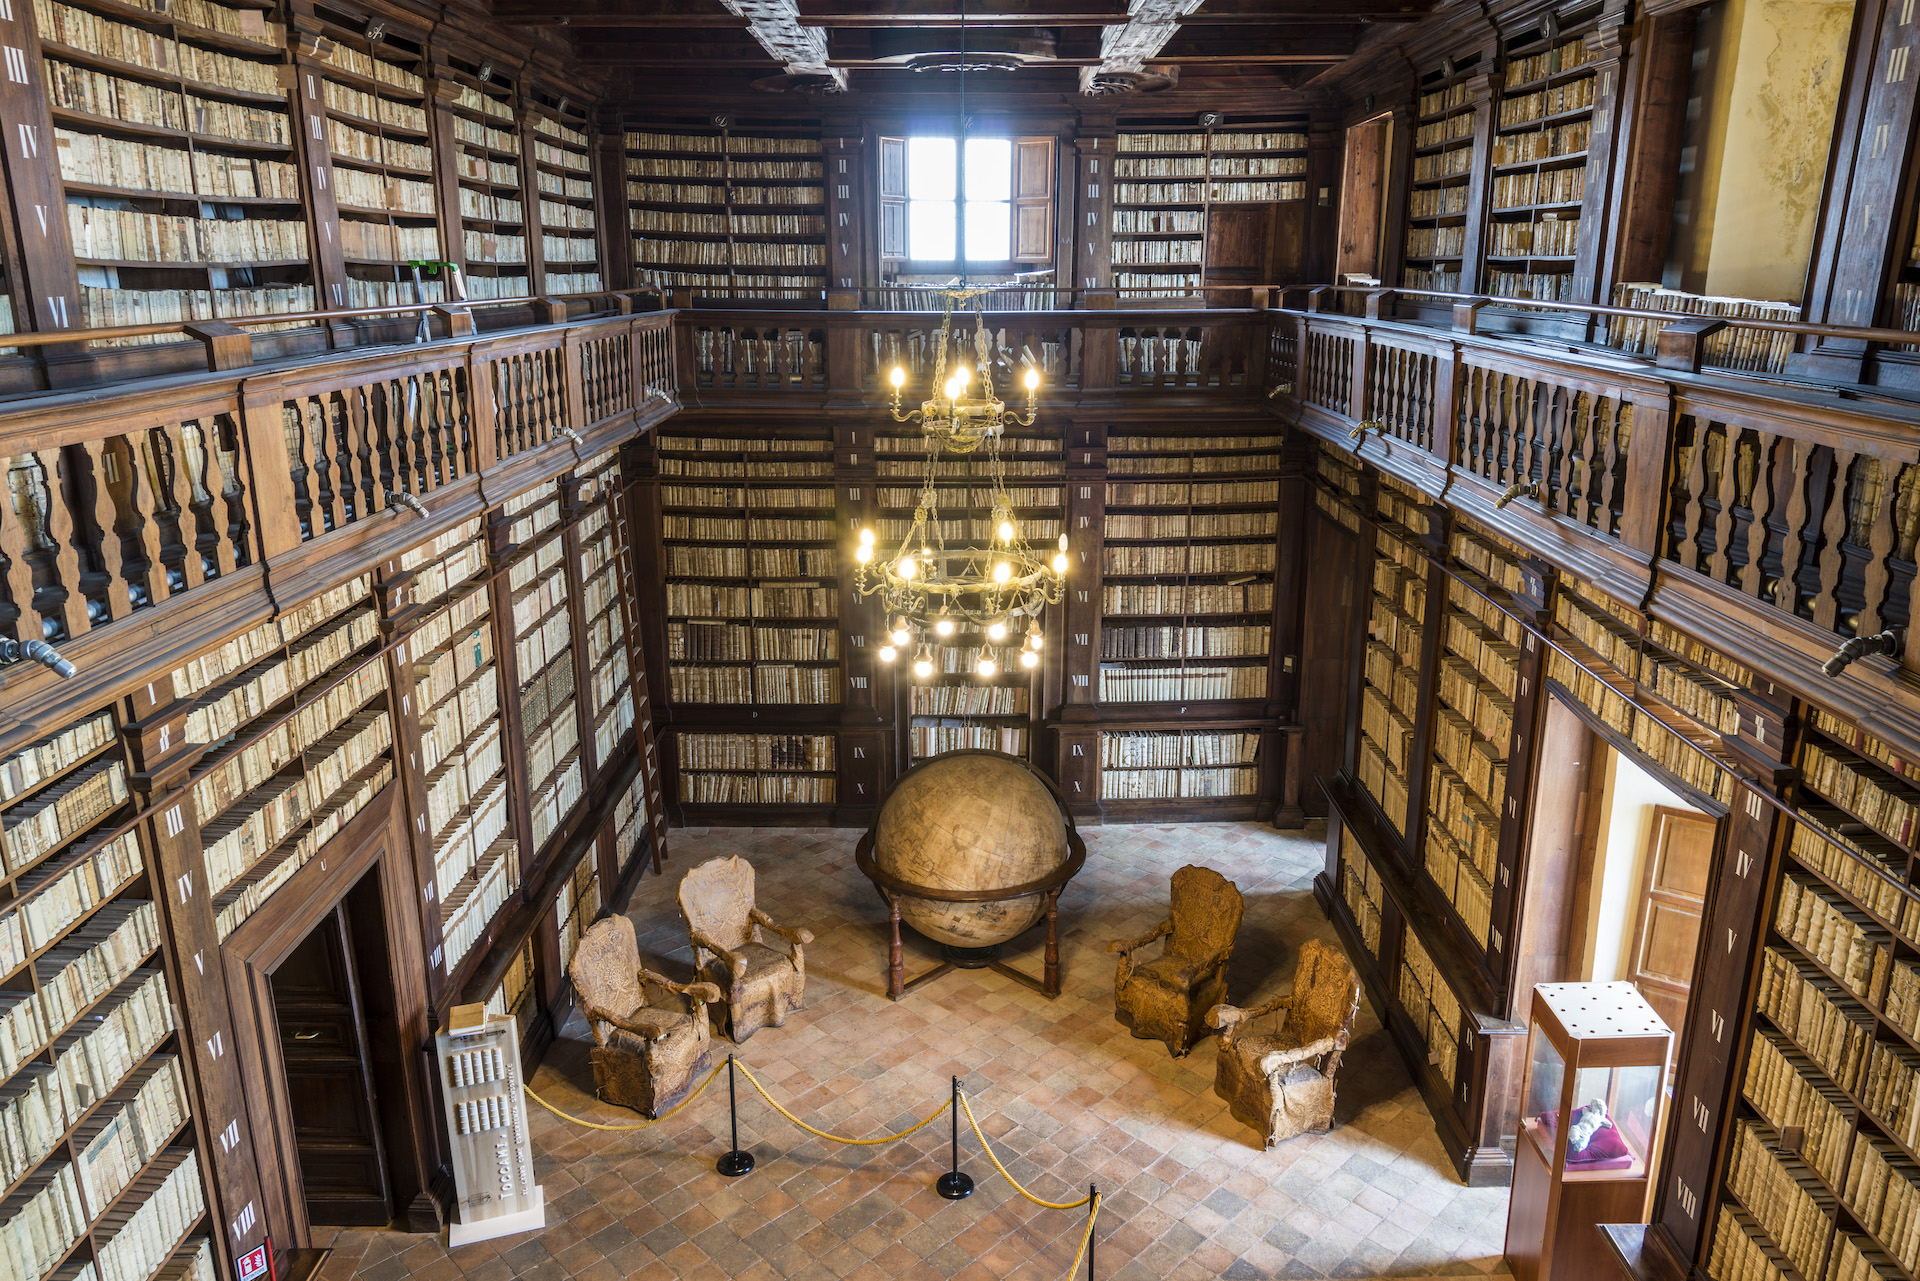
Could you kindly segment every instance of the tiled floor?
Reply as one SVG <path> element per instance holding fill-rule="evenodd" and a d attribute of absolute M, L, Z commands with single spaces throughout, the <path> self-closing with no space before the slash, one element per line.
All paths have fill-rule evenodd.
<path fill-rule="evenodd" d="M 1114 1019 L 1107 939 L 1139 936 L 1164 914 L 1168 875 L 1185 862 L 1207 863 L 1239 883 L 1248 908 L 1230 980 L 1236 1001 L 1285 989 L 1301 941 L 1332 936 L 1309 891 L 1324 850 L 1318 826 L 1300 837 L 1249 824 L 1087 828 L 1089 863 L 1062 899 L 1066 991 L 1054 1002 L 988 971 L 952 974 L 892 1005 L 884 996 L 884 909 L 852 863 L 853 832 L 834 830 L 718 830 L 675 833 L 668 877 L 643 881 L 631 911 L 649 961 L 683 978 L 691 961 L 672 896 L 680 872 L 705 858 L 740 851 L 760 868 L 760 902 L 780 923 L 810 927 L 808 1008 L 781 1028 L 761 1031 L 738 1053 L 788 1108 L 821 1128 L 860 1137 L 897 1131 L 935 1108 L 959 1073 L 982 1125 L 1014 1175 L 1047 1200 L 1071 1200 L 1097 1181 L 1105 1197 L 1096 1235 L 1096 1275 L 1102 1278 L 1408 1277 L 1500 1273 L 1506 1192 L 1465 1189 L 1452 1177 L 1423 1104 L 1367 1004 L 1340 1077 L 1338 1128 L 1266 1151 L 1212 1093 L 1213 1040 L 1175 1061 L 1158 1042 L 1136 1040 Z M 439 1240 L 387 1232 L 341 1232 L 325 1280 L 639 1278 L 917 1279 L 921 1278 L 1063 1278 L 1081 1239 L 1085 1213 L 1040 1209 L 1017 1196 L 963 1133 L 962 1162 L 979 1187 L 972 1199 L 949 1204 L 930 1190 L 948 1155 L 945 1119 L 900 1144 L 860 1149 L 812 1139 L 773 1112 L 742 1083 L 741 1136 L 759 1167 L 738 1182 L 717 1176 L 713 1163 L 726 1146 L 725 1093 L 717 1088 L 657 1128 L 622 1135 L 579 1129 L 532 1108 L 531 1133 L 552 1227 L 449 1253 Z M 533 1087 L 561 1108 L 608 1122 L 634 1119 L 595 1102 L 583 1044 L 565 1040 L 550 1053 Z M 1021 964 L 1038 969 L 1039 931 Z"/>

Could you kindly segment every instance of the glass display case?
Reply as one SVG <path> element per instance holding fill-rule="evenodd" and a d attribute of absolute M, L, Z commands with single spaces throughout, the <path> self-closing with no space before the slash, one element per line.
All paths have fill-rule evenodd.
<path fill-rule="evenodd" d="M 1631 982 L 1541 984 L 1534 989 L 1521 1140 L 1517 1147 L 1506 1244 L 1506 1259 L 1520 1281 L 1578 1281 L 1612 1276 L 1593 1231 L 1597 1224 L 1643 1221 L 1650 1169 L 1656 1158 L 1673 1034 Z"/>

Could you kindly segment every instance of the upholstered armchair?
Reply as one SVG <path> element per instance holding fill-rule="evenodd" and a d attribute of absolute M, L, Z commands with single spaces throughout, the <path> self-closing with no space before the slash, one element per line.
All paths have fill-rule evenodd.
<path fill-rule="evenodd" d="M 1234 1118 L 1264 1133 L 1266 1147 L 1305 1132 L 1325 1133 L 1333 1127 L 1336 1075 L 1350 1038 L 1361 995 L 1361 982 L 1341 949 L 1314 939 L 1303 944 L 1295 968 L 1292 992 L 1249 1010 L 1221 1004 L 1209 1012 L 1208 1021 L 1223 1033 L 1216 1064 L 1215 1093 L 1228 1103 Z M 1282 1014 L 1273 1034 L 1256 1034 L 1251 1027 L 1252 1020 L 1277 1012 Z"/>
<path fill-rule="evenodd" d="M 678 903 L 688 926 L 698 975 L 718 986 L 727 1009 L 729 1036 L 741 1044 L 764 1025 L 782 1026 L 788 1013 L 803 1008 L 805 978 L 804 945 L 814 942 L 810 930 L 783 928 L 755 906 L 755 874 L 752 865 L 738 856 L 710 860 L 689 871 L 679 884 Z M 787 942 L 789 952 L 765 944 L 769 934 Z"/>
<path fill-rule="evenodd" d="M 720 991 L 708 982 L 677 984 L 641 966 L 632 923 L 626 916 L 614 915 L 594 923 L 580 939 L 568 972 L 595 1043 L 590 1053 L 597 1095 L 604 1101 L 656 1118 L 679 1102 L 708 1065 L 712 1041 L 705 1006 L 720 999 Z M 687 1012 L 649 1003 L 648 987 L 679 994 L 687 1000 Z"/>
<path fill-rule="evenodd" d="M 1109 942 L 1108 951 L 1120 953 L 1115 982 L 1116 1013 L 1130 1015 L 1134 1038 L 1163 1040 L 1174 1057 L 1182 1057 L 1205 1032 L 1205 1013 L 1226 998 L 1226 972 L 1245 907 L 1237 887 L 1212 869 L 1188 864 L 1171 877 L 1171 909 L 1168 918 L 1139 940 Z M 1166 938 L 1160 957 L 1141 963 L 1133 953 L 1161 938 Z"/>

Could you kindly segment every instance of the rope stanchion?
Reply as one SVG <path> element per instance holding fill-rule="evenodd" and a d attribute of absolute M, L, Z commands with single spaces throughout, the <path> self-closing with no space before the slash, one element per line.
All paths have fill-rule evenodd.
<path fill-rule="evenodd" d="M 1021 1195 L 1031 1202 L 1045 1208 L 1064 1210 L 1078 1208 L 1091 1203 L 1094 1193 L 1075 1201 L 1058 1203 L 1047 1201 L 1032 1194 L 1011 1175 L 993 1151 L 971 1110 L 970 1104 L 964 1092 L 958 1092 L 958 1098 L 984 1151 L 994 1166 Z"/>
<path fill-rule="evenodd" d="M 951 1080 L 951 1094 L 949 1105 L 951 1116 L 951 1154 L 950 1169 L 936 1180 L 935 1191 L 945 1199 L 956 1201 L 970 1196 L 974 1190 L 974 1180 L 959 1169 L 958 1156 L 958 1131 L 959 1109 L 953 1105 L 959 1098 L 959 1078 L 955 1075 Z"/>
<path fill-rule="evenodd" d="M 523 1085 L 524 1093 L 541 1107 L 565 1121 L 588 1128 L 602 1131 L 627 1132 L 648 1128 L 668 1119 L 689 1105 L 709 1086 L 724 1064 L 714 1066 L 703 1081 L 681 1102 L 659 1117 L 633 1124 L 609 1124 L 594 1122 L 562 1111 L 542 1098 L 529 1087 Z"/>
<path fill-rule="evenodd" d="M 1096 1185 L 1090 1184 L 1088 1200 L 1089 1214 L 1081 1243 L 1073 1264 L 1070 1268 L 1066 1278 L 1070 1281 L 1078 1271 L 1081 1260 L 1085 1259 L 1087 1267 L 1087 1281 L 1094 1281 L 1094 1250 L 1093 1243 L 1094 1231 L 1101 1200 Z"/>
<path fill-rule="evenodd" d="M 817 1129 L 795 1116 L 774 1099 L 746 1065 L 740 1065 L 739 1069 L 768 1103 L 785 1118 L 800 1128 L 817 1137 L 838 1143 L 856 1146 L 875 1146 L 906 1138 L 926 1127 L 946 1112 L 951 1103 L 946 1104 L 907 1130 L 874 1139 L 858 1139 L 841 1136 Z"/>
<path fill-rule="evenodd" d="M 719 1173 L 730 1178 L 742 1177 L 754 1170 L 755 1160 L 751 1153 L 741 1149 L 738 1140 L 738 1119 L 735 1080 L 736 1057 L 730 1054 L 727 1059 L 729 1104 L 732 1142 L 731 1149 L 718 1160 L 716 1168 Z"/>

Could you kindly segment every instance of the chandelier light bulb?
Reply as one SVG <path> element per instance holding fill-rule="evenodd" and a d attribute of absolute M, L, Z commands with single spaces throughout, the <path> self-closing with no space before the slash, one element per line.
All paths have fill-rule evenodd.
<path fill-rule="evenodd" d="M 1012 571 L 1010 565 L 1004 561 L 996 563 L 993 569 L 993 580 L 999 584 L 1005 584 L 1010 580 Z"/>
<path fill-rule="evenodd" d="M 910 642 L 911 636 L 904 618 L 896 620 L 892 633 L 889 638 L 894 645 L 903 648 Z"/>
<path fill-rule="evenodd" d="M 1025 375 L 1025 385 L 1029 392 L 1036 391 L 1040 381 L 1038 370 L 1029 367 Z"/>
<path fill-rule="evenodd" d="M 1039 629 L 1036 625 L 1026 633 L 1026 642 L 1032 651 L 1041 650 L 1043 643 L 1043 638 Z"/>
<path fill-rule="evenodd" d="M 1037 666 L 1039 659 L 1038 653 L 1032 650 L 1028 650 L 1021 653 L 1020 661 L 1022 666 L 1030 669 Z"/>
<path fill-rule="evenodd" d="M 1063 553 L 1068 550 L 1068 536 L 1063 532 L 1058 539 L 1058 545 L 1059 551 Z"/>
<path fill-rule="evenodd" d="M 1052 566 L 1056 573 L 1063 576 L 1067 570 L 1068 566 L 1068 559 L 1065 552 L 1055 554 L 1052 561 Z"/>
<path fill-rule="evenodd" d="M 918 678 L 924 680 L 930 677 L 933 671 L 933 664 L 927 657 L 916 658 L 913 669 L 914 675 Z"/>
<path fill-rule="evenodd" d="M 1007 636 L 1008 630 L 1004 621 L 995 620 L 987 629 L 986 633 L 989 639 L 996 642 L 1003 641 Z"/>
<path fill-rule="evenodd" d="M 868 543 L 863 543 L 856 548 L 855 556 L 858 562 L 864 564 L 870 562 L 873 554 L 872 546 Z"/>
<path fill-rule="evenodd" d="M 875 536 L 871 528 L 862 528 L 859 535 L 860 544 L 864 546 L 872 546 L 875 541 Z"/>
<path fill-rule="evenodd" d="M 993 676 L 997 670 L 997 665 L 991 658 L 983 657 L 977 661 L 976 671 L 981 677 L 986 678 Z"/>
<path fill-rule="evenodd" d="M 890 373 L 890 381 L 892 386 L 897 389 L 904 386 L 906 379 L 906 372 L 902 366 L 895 366 Z"/>
<path fill-rule="evenodd" d="M 1012 542 L 1015 532 L 1014 527 L 1010 521 L 1002 521 L 998 528 L 998 532 L 1000 539 L 1004 542 Z"/>
<path fill-rule="evenodd" d="M 934 622 L 934 630 L 937 635 L 943 638 L 951 637 L 955 630 L 955 624 L 951 618 L 943 614 Z"/>
<path fill-rule="evenodd" d="M 902 579 L 911 580 L 917 572 L 918 568 L 917 563 L 913 557 L 909 556 L 902 559 L 898 564 L 897 571 Z"/>
<path fill-rule="evenodd" d="M 888 645 L 880 648 L 878 652 L 878 656 L 883 663 L 890 663 L 894 661 L 897 652 L 894 646 Z"/>

